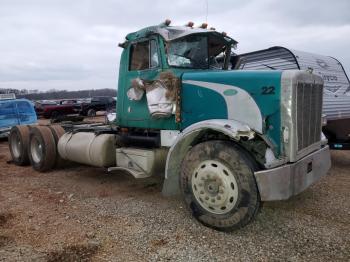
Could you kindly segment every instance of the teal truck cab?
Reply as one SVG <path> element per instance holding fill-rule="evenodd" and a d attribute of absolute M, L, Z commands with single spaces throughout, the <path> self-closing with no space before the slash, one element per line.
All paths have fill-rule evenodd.
<path fill-rule="evenodd" d="M 283 200 L 300 193 L 327 173 L 330 167 L 329 149 L 321 131 L 323 80 L 310 72 L 297 70 L 285 71 L 227 71 L 231 50 L 238 42 L 225 34 L 207 28 L 205 24 L 195 28 L 192 22 L 185 26 L 170 26 L 170 20 L 165 23 L 128 34 L 125 41 L 119 45 L 123 50 L 121 54 L 118 88 L 118 98 L 116 119 L 110 119 L 110 125 L 57 132 L 57 127 L 50 129 L 56 136 L 57 158 L 107 168 L 110 172 L 121 170 L 127 171 L 136 178 L 144 178 L 154 175 L 164 174 L 163 194 L 167 195 L 182 194 L 185 202 L 195 217 L 203 224 L 221 230 L 233 230 L 245 225 L 255 217 L 262 201 Z M 46 171 L 56 165 L 44 154 L 38 153 L 38 146 L 48 127 L 31 128 L 29 142 L 29 158 L 32 165 L 37 171 Z M 54 142 L 51 138 L 40 146 L 45 147 Z"/>

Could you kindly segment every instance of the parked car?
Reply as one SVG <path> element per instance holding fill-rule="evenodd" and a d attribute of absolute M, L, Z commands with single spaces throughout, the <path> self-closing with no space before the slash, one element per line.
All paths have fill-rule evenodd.
<path fill-rule="evenodd" d="M 38 100 L 40 101 L 35 101 L 34 106 L 34 108 L 38 117 L 41 117 L 42 116 L 44 111 L 44 107 L 49 106 L 55 105 L 59 104 L 55 101 L 45 100 Z"/>
<path fill-rule="evenodd" d="M 81 105 L 81 109 L 80 114 L 84 116 L 96 116 L 96 112 L 101 111 L 108 111 L 115 108 L 116 106 L 116 99 L 112 97 L 96 97 L 92 98 L 90 103 L 82 103 Z"/>
<path fill-rule="evenodd" d="M 36 111 L 38 115 L 48 119 L 49 118 L 58 118 L 58 117 L 67 115 L 72 114 L 78 114 L 80 110 L 80 104 L 76 102 L 78 101 L 76 100 L 71 99 L 67 100 L 62 100 L 58 103 L 54 103 L 50 102 L 50 103 L 45 102 L 41 103 L 40 102 L 36 103 Z"/>
<path fill-rule="evenodd" d="M 0 97 L 0 137 L 7 137 L 12 127 L 18 125 L 22 125 L 33 124 L 37 122 L 37 116 L 32 102 L 26 99 L 10 99 L 2 100 Z"/>

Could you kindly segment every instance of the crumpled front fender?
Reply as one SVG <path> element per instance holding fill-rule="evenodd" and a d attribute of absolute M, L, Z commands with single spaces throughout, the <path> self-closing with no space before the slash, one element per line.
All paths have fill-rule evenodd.
<path fill-rule="evenodd" d="M 175 195 L 180 193 L 179 181 L 179 177 L 181 169 L 181 164 L 185 156 L 190 149 L 194 141 L 205 131 L 216 131 L 225 135 L 237 141 L 244 137 L 249 140 L 254 138 L 256 132 L 247 125 L 241 122 L 234 120 L 215 119 L 213 120 L 208 120 L 196 123 L 188 127 L 182 132 L 179 135 L 170 149 L 167 157 L 165 175 L 165 179 L 163 187 L 163 195 Z"/>

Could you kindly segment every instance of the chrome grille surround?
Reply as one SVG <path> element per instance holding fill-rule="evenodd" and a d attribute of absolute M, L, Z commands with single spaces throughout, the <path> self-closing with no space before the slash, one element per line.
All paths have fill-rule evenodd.
<path fill-rule="evenodd" d="M 282 73 L 281 86 L 281 110 L 282 138 L 283 148 L 282 153 L 287 156 L 290 162 L 294 162 L 321 147 L 321 128 L 323 89 L 323 82 L 322 78 L 318 76 L 305 71 L 295 70 L 289 70 Z"/>

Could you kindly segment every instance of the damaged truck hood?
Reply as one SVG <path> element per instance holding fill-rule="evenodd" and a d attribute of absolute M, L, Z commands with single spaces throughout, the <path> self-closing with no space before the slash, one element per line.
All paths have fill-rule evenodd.
<path fill-rule="evenodd" d="M 182 127 L 183 129 L 195 123 L 211 119 L 227 119 L 239 121 L 245 124 L 258 133 L 266 133 L 276 145 L 280 145 L 280 128 L 281 124 L 280 107 L 280 97 L 281 71 L 251 71 L 247 72 L 243 71 L 205 71 L 201 72 L 187 72 L 182 75 Z"/>

